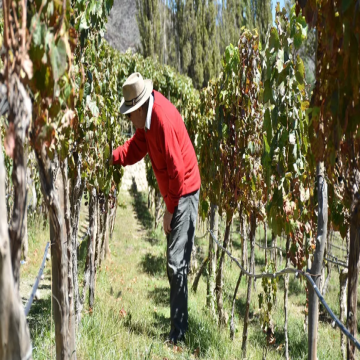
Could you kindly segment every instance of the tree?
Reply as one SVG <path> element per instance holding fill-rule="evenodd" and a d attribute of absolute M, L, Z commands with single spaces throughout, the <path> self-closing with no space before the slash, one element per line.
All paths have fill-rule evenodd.
<path fill-rule="evenodd" d="M 220 65 L 219 42 L 216 23 L 217 13 L 217 6 L 215 0 L 196 0 L 188 1 L 178 0 L 167 3 L 156 0 L 138 0 L 138 23 L 140 31 L 142 47 L 142 56 L 147 57 L 158 58 L 161 63 L 169 64 L 175 68 L 181 73 L 190 76 L 193 80 L 195 87 L 198 88 L 205 86 L 210 78 L 217 75 Z"/>
<path fill-rule="evenodd" d="M 237 44 L 240 36 L 241 31 L 241 27 L 245 26 L 249 29 L 252 29 L 254 25 L 253 17 L 253 10 L 251 7 L 251 0 L 240 1 L 232 0 L 228 0 L 226 1 L 222 1 L 221 9 L 220 26 L 221 42 L 219 50 L 221 54 L 225 52 L 225 48 L 230 44 Z"/>
<path fill-rule="evenodd" d="M 298 53 L 303 60 L 305 68 L 306 84 L 307 84 L 306 88 L 309 99 L 311 96 L 311 92 L 313 88 L 315 81 L 315 69 L 316 39 L 316 30 L 308 28 L 306 38 L 302 40 Z M 296 3 L 296 0 L 286 0 L 284 5 L 286 10 L 287 15 L 289 18 L 293 7 Z"/>
<path fill-rule="evenodd" d="M 151 57 L 155 59 L 157 57 L 162 60 L 164 55 L 163 54 L 164 48 L 161 42 L 163 40 L 162 33 L 163 33 L 162 26 L 160 19 L 163 5 L 160 0 L 136 0 L 137 12 L 137 21 L 139 29 L 141 44 L 141 51 L 144 57 Z"/>
<path fill-rule="evenodd" d="M 266 41 L 266 35 L 269 29 L 273 22 L 271 4 L 271 0 L 252 0 L 254 9 L 254 25 L 258 30 L 260 39 L 260 43 L 264 46 Z"/>

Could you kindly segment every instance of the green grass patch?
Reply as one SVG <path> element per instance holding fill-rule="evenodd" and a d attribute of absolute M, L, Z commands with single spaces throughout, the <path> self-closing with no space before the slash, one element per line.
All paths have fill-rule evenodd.
<path fill-rule="evenodd" d="M 120 193 L 118 213 L 113 238 L 110 244 L 111 255 L 97 273 L 95 306 L 91 312 L 85 306 L 77 334 L 77 359 L 196 359 L 241 359 L 241 345 L 247 286 L 247 278 L 242 278 L 235 304 L 235 321 L 236 329 L 234 341 L 229 340 L 229 326 L 219 329 L 206 308 L 206 271 L 201 278 L 196 295 L 189 290 L 189 331 L 180 352 L 164 343 L 170 329 L 169 286 L 166 274 L 166 239 L 160 228 L 153 230 L 153 217 L 147 206 L 147 197 L 133 189 L 130 194 Z M 284 355 L 284 342 L 283 279 L 279 279 L 277 301 L 273 314 L 276 342 L 274 346 L 266 348 L 266 336 L 261 329 L 258 308 L 258 295 L 262 290 L 260 281 L 256 282 L 252 295 L 250 313 L 250 323 L 247 350 L 248 359 L 262 359 L 266 352 L 266 359 L 282 359 Z M 43 288 L 44 296 L 40 301 L 35 302 L 28 317 L 34 349 L 33 359 L 55 359 L 54 327 L 51 318 L 50 288 Z M 307 334 L 305 326 L 305 283 L 291 274 L 289 286 L 289 350 L 291 359 L 307 359 Z M 29 224 L 30 260 L 22 268 L 22 285 L 32 284 L 35 279 L 49 234 L 48 225 L 43 228 L 42 221 L 36 219 Z M 340 359 L 340 331 L 332 328 L 329 319 L 320 307 L 318 359 Z M 225 309 L 230 317 L 233 293 L 240 272 L 236 265 L 227 258 L 225 263 L 224 302 Z M 335 313 L 339 315 L 339 276 L 334 266 L 326 299 Z M 196 241 L 198 265 L 207 254 L 208 237 Z M 235 232 L 232 236 L 232 253 L 240 259 L 241 250 L 239 235 Z M 260 272 L 265 260 L 264 251 L 256 247 L 256 272 Z M 86 233 L 87 207 L 82 207 L 80 233 Z M 86 239 L 81 245 L 79 271 L 83 272 L 83 263 L 86 253 Z M 256 233 L 256 242 L 264 244 L 263 226 Z M 48 264 L 44 275 L 50 284 L 50 269 Z M 278 239 L 278 246 L 285 248 L 285 239 Z M 221 224 L 219 236 L 221 240 L 225 229 Z M 271 234 L 268 230 L 267 243 L 271 245 Z M 277 267 L 285 267 L 285 257 Z M 341 245 L 342 241 L 337 237 L 334 242 Z M 197 231 L 199 236 L 205 232 L 201 229 Z M 189 276 L 189 289 L 193 279 Z M 238 227 L 235 220 L 233 229 Z"/>

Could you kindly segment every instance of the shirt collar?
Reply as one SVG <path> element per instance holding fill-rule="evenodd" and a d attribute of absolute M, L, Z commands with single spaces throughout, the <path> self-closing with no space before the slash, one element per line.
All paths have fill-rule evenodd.
<path fill-rule="evenodd" d="M 145 125 L 145 131 L 150 130 L 151 122 L 152 111 L 154 102 L 154 96 L 152 92 L 149 99 L 149 103 L 147 115 Z"/>

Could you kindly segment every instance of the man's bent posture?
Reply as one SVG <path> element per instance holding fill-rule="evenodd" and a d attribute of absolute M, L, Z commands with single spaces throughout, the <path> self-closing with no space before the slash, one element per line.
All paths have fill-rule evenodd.
<path fill-rule="evenodd" d="M 113 151 L 112 158 L 112 164 L 125 166 L 133 164 L 139 161 L 148 153 L 150 157 L 153 169 L 166 206 L 163 222 L 164 230 L 167 235 L 167 272 L 170 285 L 170 305 L 171 327 L 169 340 L 175 343 L 183 339 L 188 326 L 188 299 L 187 276 L 195 230 L 198 206 L 200 182 L 200 177 L 195 152 L 180 114 L 172 103 L 157 91 L 153 91 L 152 80 L 144 80 L 139 73 L 133 73 L 126 81 L 123 86 L 123 96 L 120 111 L 128 116 L 136 129 L 135 135 L 122 146 Z"/>

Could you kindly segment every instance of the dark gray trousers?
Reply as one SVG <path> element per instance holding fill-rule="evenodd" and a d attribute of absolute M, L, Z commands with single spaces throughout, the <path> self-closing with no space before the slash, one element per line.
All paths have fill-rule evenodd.
<path fill-rule="evenodd" d="M 198 209 L 199 195 L 199 190 L 195 192 L 181 197 L 178 205 L 175 209 L 171 225 L 172 232 L 167 237 L 167 273 L 170 285 L 170 310 L 171 324 L 170 339 L 174 341 L 183 337 L 188 327 L 188 296 L 187 277 L 194 238 Z"/>

